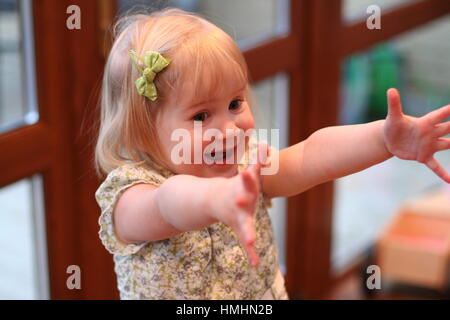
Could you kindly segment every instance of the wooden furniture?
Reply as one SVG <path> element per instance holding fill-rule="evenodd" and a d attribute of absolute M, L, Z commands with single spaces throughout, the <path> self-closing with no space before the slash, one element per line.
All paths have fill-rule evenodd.
<path fill-rule="evenodd" d="M 450 190 L 441 189 L 410 202 L 403 206 L 389 227 L 381 237 L 376 246 L 376 263 L 380 266 L 382 279 L 444 291 L 450 287 Z"/>

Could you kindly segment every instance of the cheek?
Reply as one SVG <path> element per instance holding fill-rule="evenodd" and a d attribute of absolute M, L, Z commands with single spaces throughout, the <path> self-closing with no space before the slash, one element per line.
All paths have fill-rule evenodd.
<path fill-rule="evenodd" d="M 171 123 L 170 121 L 166 121 L 167 125 L 163 126 L 160 126 L 160 128 L 158 128 L 158 138 L 161 149 L 165 158 L 165 161 L 171 163 L 171 156 L 173 148 L 180 143 L 179 139 L 172 140 L 172 135 L 180 128 L 176 125 L 178 124 Z M 175 137 L 180 137 L 175 134 L 174 138 Z"/>
<path fill-rule="evenodd" d="M 166 162 L 171 159 L 170 158 L 171 151 L 172 145 L 170 144 L 174 143 L 170 141 L 170 135 L 168 135 L 165 133 L 159 132 L 158 135 L 158 140 L 161 152 L 162 152 L 162 156 L 165 158 L 162 160 Z"/>
<path fill-rule="evenodd" d="M 164 127 L 157 130 L 158 135 L 158 139 L 161 147 L 164 151 L 165 153 L 171 142 L 171 131 L 169 127 Z"/>

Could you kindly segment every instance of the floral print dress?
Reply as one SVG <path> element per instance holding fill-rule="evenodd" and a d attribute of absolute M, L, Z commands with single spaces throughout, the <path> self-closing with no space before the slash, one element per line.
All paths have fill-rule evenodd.
<path fill-rule="evenodd" d="M 99 222 L 100 227 L 99 236 L 104 246 L 113 256 L 121 300 L 123 299 L 288 299 L 278 262 L 278 254 L 274 239 L 271 221 L 266 208 L 266 201 L 261 193 L 256 210 L 256 251 L 260 259 L 260 265 L 255 268 L 251 267 L 234 231 L 225 224 L 218 222 L 200 230 L 185 232 L 163 240 L 126 245 L 122 243 L 116 238 L 114 230 L 113 209 L 119 197 L 127 188 L 140 183 L 146 183 L 158 186 L 173 174 L 169 171 L 143 165 L 126 164 L 111 171 L 96 192 L 95 196 L 101 211 Z"/>

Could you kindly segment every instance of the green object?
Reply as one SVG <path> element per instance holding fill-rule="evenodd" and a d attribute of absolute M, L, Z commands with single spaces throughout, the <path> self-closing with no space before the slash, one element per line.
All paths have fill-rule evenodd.
<path fill-rule="evenodd" d="M 381 44 L 374 48 L 374 49 L 371 53 L 372 66 L 371 77 L 372 83 L 367 113 L 367 120 L 370 121 L 384 119 L 387 113 L 387 100 L 386 93 L 389 88 L 399 88 L 400 84 L 400 58 L 392 45 L 386 44 Z"/>
<path fill-rule="evenodd" d="M 344 72 L 344 86 L 343 90 L 344 96 L 344 107 L 341 109 L 340 120 L 342 124 L 357 124 L 365 121 L 370 90 L 371 90 L 371 80 L 370 76 L 371 72 L 371 65 L 369 57 L 367 54 L 356 54 L 351 56 L 345 61 Z"/>
<path fill-rule="evenodd" d="M 171 60 L 162 56 L 160 53 L 153 51 L 147 51 L 143 58 L 137 54 L 134 50 L 130 50 L 129 53 L 132 61 L 138 71 L 142 76 L 135 80 L 135 84 L 137 89 L 140 94 L 148 98 L 152 101 L 155 101 L 157 98 L 157 90 L 154 81 L 156 74 L 160 72 L 170 64 Z M 139 60 L 144 64 L 145 68 L 141 67 Z"/>

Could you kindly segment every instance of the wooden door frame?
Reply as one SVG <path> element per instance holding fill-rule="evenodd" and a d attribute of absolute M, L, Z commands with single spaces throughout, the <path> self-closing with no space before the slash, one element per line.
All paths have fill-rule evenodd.
<path fill-rule="evenodd" d="M 33 17 L 36 66 L 36 79 L 38 96 L 39 120 L 36 124 L 18 128 L 0 135 L 0 148 L 5 151 L 0 158 L 0 188 L 34 174 L 40 174 L 43 180 L 49 277 L 50 298 L 59 298 L 78 299 L 83 296 L 76 290 L 68 290 L 66 284 L 67 276 L 66 271 L 68 266 L 79 263 L 81 259 L 81 250 L 73 250 L 79 246 L 79 225 L 76 213 L 76 191 L 73 183 L 76 175 L 74 163 L 74 155 L 76 151 L 71 144 L 73 140 L 73 124 L 71 120 L 74 94 L 73 81 L 64 81 L 74 72 L 70 57 L 68 43 L 65 37 L 67 33 L 65 26 L 66 12 L 68 1 L 47 1 L 33 1 Z M 75 77 L 70 77 L 75 81 Z"/>
<path fill-rule="evenodd" d="M 42 122 L 50 128 L 48 138 L 53 140 L 51 159 L 44 174 L 44 188 L 47 223 L 47 233 L 51 299 L 96 299 L 106 297 L 119 297 L 111 295 L 111 280 L 114 275 L 111 258 L 96 254 L 103 249 L 98 238 L 98 208 L 94 198 L 95 186 L 97 182 L 92 171 L 92 155 L 93 137 L 89 119 L 95 118 L 97 91 L 104 61 L 98 46 L 98 20 L 96 3 L 92 1 L 62 1 L 43 0 L 33 2 L 35 37 L 35 44 L 39 108 Z M 81 8 L 81 30 L 70 30 L 66 27 L 67 9 L 73 3 Z M 80 267 L 82 289 L 68 290 L 66 283 L 68 276 L 66 270 L 69 265 L 76 265 Z"/>

